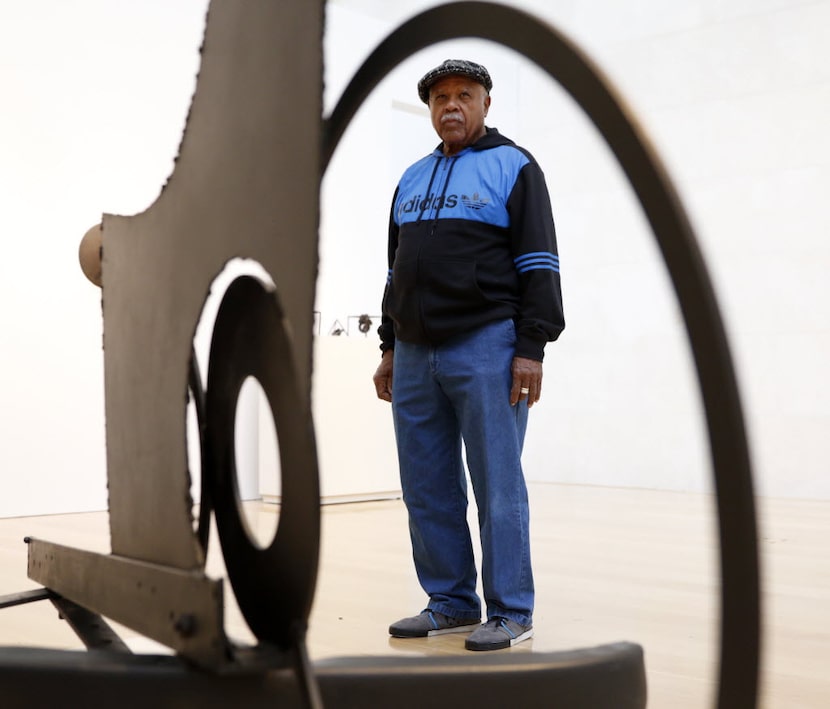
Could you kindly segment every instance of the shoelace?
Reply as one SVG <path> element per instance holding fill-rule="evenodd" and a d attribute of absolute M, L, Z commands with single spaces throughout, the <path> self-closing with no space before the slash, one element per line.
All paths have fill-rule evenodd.
<path fill-rule="evenodd" d="M 511 639 L 515 638 L 516 634 L 512 632 L 512 631 L 507 624 L 507 619 L 500 617 L 493 617 L 487 621 L 484 625 L 492 627 L 494 629 L 501 629 L 509 635 Z"/>

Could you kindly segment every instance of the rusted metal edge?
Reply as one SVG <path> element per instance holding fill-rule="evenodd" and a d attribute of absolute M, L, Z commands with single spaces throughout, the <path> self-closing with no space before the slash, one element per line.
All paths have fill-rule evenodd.
<path fill-rule="evenodd" d="M 89 611 L 106 617 L 172 649 L 195 664 L 210 669 L 218 669 L 229 661 L 229 644 L 223 629 L 224 610 L 222 581 L 208 578 L 202 571 L 186 571 L 114 555 L 106 555 L 37 539 L 29 538 L 28 577 Z"/>

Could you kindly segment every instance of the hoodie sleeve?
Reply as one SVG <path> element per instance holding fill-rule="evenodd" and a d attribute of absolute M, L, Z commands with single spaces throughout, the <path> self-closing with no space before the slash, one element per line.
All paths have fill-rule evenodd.
<path fill-rule="evenodd" d="M 387 253 L 388 267 L 382 305 L 382 311 L 381 324 L 377 330 L 381 341 L 380 348 L 382 352 L 395 348 L 395 341 L 394 324 L 386 309 L 387 295 L 391 280 L 395 256 L 397 250 L 399 227 L 394 218 L 394 206 L 397 200 L 398 189 L 396 189 L 392 202 L 389 218 Z"/>
<path fill-rule="evenodd" d="M 508 210 L 510 214 L 512 253 L 520 283 L 520 303 L 517 324 L 517 338 L 516 355 L 542 362 L 546 343 L 557 339 L 565 326 L 561 292 L 558 251 L 549 195 L 541 169 L 533 159 L 522 168 L 508 200 Z"/>

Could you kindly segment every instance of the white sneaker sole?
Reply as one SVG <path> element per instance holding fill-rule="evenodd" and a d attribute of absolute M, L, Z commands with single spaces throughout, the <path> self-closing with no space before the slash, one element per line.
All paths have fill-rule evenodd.
<path fill-rule="evenodd" d="M 436 636 L 445 634 L 460 633 L 468 633 L 473 631 L 479 627 L 479 623 L 471 623 L 473 624 L 455 626 L 441 629 L 432 630 L 427 633 L 428 637 Z"/>
<path fill-rule="evenodd" d="M 470 638 L 466 641 L 465 646 L 467 650 L 479 652 L 480 651 L 490 651 L 507 649 L 533 637 L 533 627 L 513 638 L 506 638 L 500 642 L 490 643 L 476 643 L 470 644 Z"/>
<path fill-rule="evenodd" d="M 523 633 L 512 639 L 511 638 L 510 645 L 511 647 L 521 642 L 529 639 L 533 637 L 534 633 L 532 628 L 527 631 Z"/>

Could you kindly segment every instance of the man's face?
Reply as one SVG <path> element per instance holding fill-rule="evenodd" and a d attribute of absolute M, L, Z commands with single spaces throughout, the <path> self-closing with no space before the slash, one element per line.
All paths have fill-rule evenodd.
<path fill-rule="evenodd" d="M 490 97 L 482 85 L 464 76 L 449 76 L 439 80 L 430 88 L 429 103 L 432 125 L 443 142 L 445 155 L 452 155 L 473 143 L 485 133 L 484 121 L 490 105 Z"/>

